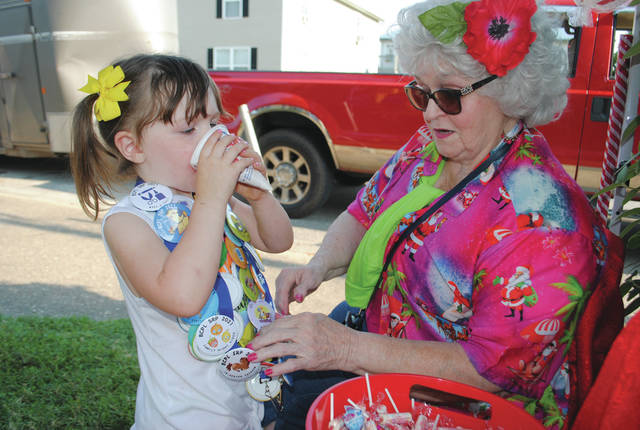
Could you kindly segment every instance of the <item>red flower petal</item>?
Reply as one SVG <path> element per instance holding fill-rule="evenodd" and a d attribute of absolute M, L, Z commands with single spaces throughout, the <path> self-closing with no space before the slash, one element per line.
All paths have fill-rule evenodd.
<path fill-rule="evenodd" d="M 531 18 L 537 8 L 535 0 L 522 0 L 517 2 L 510 0 L 483 0 L 470 3 L 465 9 L 465 20 L 467 24 L 467 30 L 462 39 L 467 46 L 469 54 L 486 67 L 488 72 L 502 77 L 510 70 L 518 66 L 529 51 L 529 47 L 536 38 L 536 33 L 531 31 Z"/>

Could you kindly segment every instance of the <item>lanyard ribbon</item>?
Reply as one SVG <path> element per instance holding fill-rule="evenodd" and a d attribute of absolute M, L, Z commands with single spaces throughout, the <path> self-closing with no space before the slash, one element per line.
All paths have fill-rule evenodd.
<path fill-rule="evenodd" d="M 437 173 L 395 203 L 385 211 L 393 209 L 394 215 L 388 218 L 384 213 L 378 217 L 370 227 L 360 243 L 349 267 L 345 284 L 345 296 L 348 304 L 354 307 L 365 309 L 369 303 L 376 287 L 380 286 L 385 273 L 396 251 L 412 232 L 449 200 L 458 194 L 473 180 L 483 172 L 494 162 L 503 158 L 512 146 L 508 143 L 522 130 L 522 126 L 519 122 L 502 141 L 500 145 L 478 166 L 443 196 L 443 191 L 432 186 L 442 171 L 443 161 L 438 167 Z M 371 259 L 371 253 L 381 249 L 383 254 L 387 243 L 402 216 L 417 209 L 405 211 L 396 208 L 404 208 L 409 206 L 416 196 L 421 199 L 422 207 L 426 207 L 436 200 L 425 212 L 406 228 L 392 245 L 382 265 L 380 255 Z M 387 240 L 379 241 L 385 235 Z"/>

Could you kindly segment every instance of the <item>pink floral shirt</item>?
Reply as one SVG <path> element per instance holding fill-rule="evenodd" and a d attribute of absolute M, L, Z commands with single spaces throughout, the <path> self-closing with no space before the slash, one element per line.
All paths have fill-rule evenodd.
<path fill-rule="evenodd" d="M 595 284 L 606 254 L 603 231 L 583 192 L 550 151 L 548 143 L 537 130 L 524 128 L 503 160 L 497 161 L 415 230 L 396 253 L 384 277 L 383 288 L 376 290 L 367 309 L 368 331 L 404 338 L 457 342 L 463 347 L 479 374 L 512 394 L 512 398 L 549 425 L 556 425 L 565 420 L 569 387 L 568 366 L 564 354 L 573 339 L 570 323 L 578 316 L 579 303 L 589 295 L 582 293 Z M 423 153 L 433 138 L 426 124 L 366 184 L 347 210 L 367 228 L 383 211 L 418 185 L 421 177 L 434 174 L 440 159 L 433 163 Z M 387 251 L 400 233 L 426 209 L 404 216 L 387 246 Z"/>

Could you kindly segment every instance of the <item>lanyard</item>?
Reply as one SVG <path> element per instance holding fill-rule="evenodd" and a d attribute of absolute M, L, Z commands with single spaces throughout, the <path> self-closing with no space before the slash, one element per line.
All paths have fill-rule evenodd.
<path fill-rule="evenodd" d="M 464 178 L 432 205 L 419 217 L 415 220 L 405 229 L 394 243 L 388 253 L 382 270 L 376 283 L 376 287 L 379 287 L 382 281 L 383 275 L 386 271 L 395 253 L 399 247 L 410 235 L 418 227 L 449 200 L 460 193 L 467 185 L 484 171 L 494 162 L 504 157 L 510 148 L 510 145 L 504 143 L 478 166 Z"/>
<path fill-rule="evenodd" d="M 473 180 L 483 172 L 494 162 L 504 157 L 512 146 L 506 142 L 503 142 L 498 149 L 494 150 L 488 157 L 470 173 L 432 205 L 419 217 L 410 224 L 400 235 L 391 247 L 385 259 L 384 264 L 374 288 L 380 287 L 384 274 L 387 270 L 395 253 L 401 244 L 403 244 L 413 231 L 448 201 L 459 193 Z M 356 312 L 348 311 L 344 321 L 344 324 L 351 328 L 358 330 L 362 330 L 364 326 L 365 314 L 368 305 Z M 511 143 L 518 133 L 515 133 L 514 137 L 510 139 L 503 139 Z M 369 304 L 374 295 L 370 295 Z"/>

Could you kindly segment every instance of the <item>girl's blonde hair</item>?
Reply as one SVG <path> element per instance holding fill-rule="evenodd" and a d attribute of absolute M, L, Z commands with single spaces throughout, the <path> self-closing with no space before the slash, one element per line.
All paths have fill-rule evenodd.
<path fill-rule="evenodd" d="M 133 163 L 123 157 L 115 146 L 114 139 L 117 132 L 123 130 L 131 132 L 139 139 L 145 127 L 158 120 L 164 123 L 171 123 L 174 112 L 183 97 L 187 96 L 186 119 L 189 123 L 198 117 L 207 115 L 207 100 L 210 88 L 213 92 L 218 109 L 223 117 L 230 115 L 223 108 L 219 92 L 214 82 L 202 67 L 187 59 L 180 57 L 156 54 L 152 55 L 141 54 L 115 62 L 113 66 L 120 66 L 124 73 L 125 81 L 131 81 L 125 91 L 129 97 L 129 101 L 119 102 L 121 115 L 115 119 L 94 123 L 93 110 L 98 94 L 87 95 L 76 107 L 73 116 L 72 131 L 72 150 L 70 156 L 70 164 L 79 200 L 84 212 L 95 220 L 98 216 L 101 205 L 114 200 L 113 186 L 133 176 Z"/>

